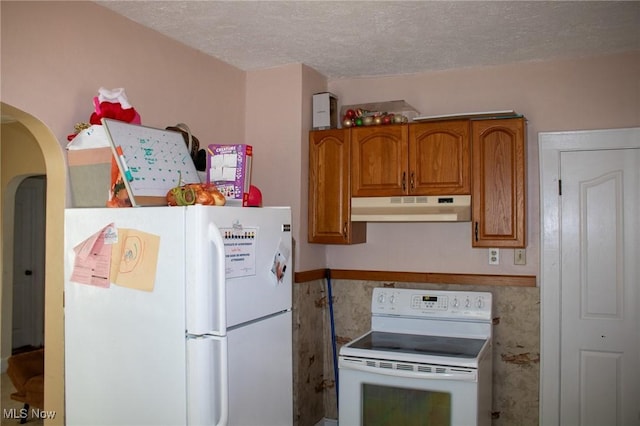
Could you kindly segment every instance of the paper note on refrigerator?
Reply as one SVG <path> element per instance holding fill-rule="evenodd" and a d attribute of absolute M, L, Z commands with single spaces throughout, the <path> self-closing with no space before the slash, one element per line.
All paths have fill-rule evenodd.
<path fill-rule="evenodd" d="M 234 224 L 234 228 L 220 228 L 223 234 L 225 254 L 225 274 L 226 278 L 235 278 L 256 275 L 256 242 L 258 235 L 258 228 L 254 227 L 249 228 Z"/>
<path fill-rule="evenodd" d="M 118 241 L 111 246 L 111 264 L 110 273 L 111 281 L 117 285 L 133 289 L 152 292 L 154 288 L 160 239 L 159 236 L 133 229 L 118 228 Z"/>
<path fill-rule="evenodd" d="M 113 222 L 106 226 L 73 248 L 75 255 L 70 280 L 80 284 L 86 284 L 105 288 L 109 288 L 109 264 L 111 261 L 111 247 L 109 244 L 113 241 L 115 230 Z"/>

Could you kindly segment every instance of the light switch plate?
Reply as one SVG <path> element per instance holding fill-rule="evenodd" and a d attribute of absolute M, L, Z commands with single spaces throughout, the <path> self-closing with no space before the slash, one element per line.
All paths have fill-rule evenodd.
<path fill-rule="evenodd" d="M 526 263 L 526 249 L 515 249 L 514 252 L 514 264 L 517 265 L 525 265 Z"/>

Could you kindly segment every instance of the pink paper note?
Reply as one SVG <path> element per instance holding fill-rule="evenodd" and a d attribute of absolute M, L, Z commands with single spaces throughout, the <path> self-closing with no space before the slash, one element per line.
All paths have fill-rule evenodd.
<path fill-rule="evenodd" d="M 111 259 L 111 244 L 117 240 L 117 231 L 113 223 L 111 223 L 81 243 L 74 247 L 75 257 L 74 266 L 70 280 L 77 283 L 91 285 L 99 287 L 108 288 L 110 284 L 109 276 Z"/>

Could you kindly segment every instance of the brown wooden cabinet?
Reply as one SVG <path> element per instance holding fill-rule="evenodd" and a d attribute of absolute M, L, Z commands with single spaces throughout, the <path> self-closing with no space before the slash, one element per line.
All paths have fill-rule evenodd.
<path fill-rule="evenodd" d="M 442 121 L 418 123 L 409 126 L 409 195 L 453 195 L 470 194 L 471 189 L 470 142 L 469 134 L 470 128 L 468 120 L 458 120 L 454 121 Z"/>
<path fill-rule="evenodd" d="M 358 197 L 421 195 L 447 195 L 470 194 L 470 165 L 469 120 L 458 120 L 456 121 L 419 123 L 407 125 L 361 127 L 352 129 L 352 162 L 351 166 L 352 186 L 352 196 Z"/>
<path fill-rule="evenodd" d="M 366 223 L 352 223 L 350 219 L 351 215 L 350 167 L 351 153 L 350 137 L 351 133 L 349 129 L 333 129 L 335 130 L 312 131 L 309 138 L 309 195 L 308 218 L 308 241 L 314 243 L 343 244 L 351 244 L 366 242 Z"/>
<path fill-rule="evenodd" d="M 526 248 L 526 139 L 525 118 L 496 119 L 462 119 L 317 131 L 310 132 L 309 158 L 309 218 L 308 241 L 314 243 L 337 244 L 352 244 L 366 242 L 366 222 L 351 222 L 351 197 L 376 197 L 414 195 L 455 195 L 472 194 L 472 247 Z"/>
<path fill-rule="evenodd" d="M 526 178 L 526 131 L 524 118 L 514 118 L 471 121 L 472 154 L 472 217 L 473 247 L 499 247 L 522 248 L 526 247 L 526 211 L 525 200 Z"/>
<path fill-rule="evenodd" d="M 358 197 L 391 196 L 406 194 L 407 189 L 408 137 L 408 125 L 383 125 L 352 128 L 351 133 L 352 159 L 351 163 L 352 195 Z"/>

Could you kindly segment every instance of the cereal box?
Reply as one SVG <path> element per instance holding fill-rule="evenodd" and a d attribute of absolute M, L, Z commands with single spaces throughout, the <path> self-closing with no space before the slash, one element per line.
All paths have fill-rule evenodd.
<path fill-rule="evenodd" d="M 228 205 L 238 205 L 247 206 L 249 188 L 251 183 L 252 146 L 244 144 L 227 145 L 221 144 L 210 144 L 207 149 L 208 153 L 207 158 L 207 183 L 214 183 L 226 198 Z"/>

